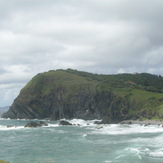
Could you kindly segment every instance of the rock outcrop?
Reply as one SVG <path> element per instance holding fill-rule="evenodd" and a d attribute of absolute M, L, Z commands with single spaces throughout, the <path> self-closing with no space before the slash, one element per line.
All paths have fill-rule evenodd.
<path fill-rule="evenodd" d="M 73 125 L 69 122 L 64 120 L 61 120 L 59 124 L 60 125 L 65 125 L 63 126 L 68 125 Z"/>
<path fill-rule="evenodd" d="M 123 120 L 132 119 L 137 119 L 142 116 L 147 118 L 151 118 L 152 116 L 161 115 L 163 108 L 163 99 L 161 101 L 162 93 L 149 93 L 145 91 L 145 87 L 141 86 L 133 85 L 126 85 L 124 81 L 128 79 L 120 79 L 121 76 L 110 76 L 98 75 L 82 72 L 71 70 L 56 70 L 36 75 L 21 91 L 18 97 L 14 101 L 12 105 L 8 111 L 2 115 L 3 118 L 20 119 L 38 119 L 49 118 L 53 120 L 77 118 L 88 120 L 95 119 L 103 119 L 101 123 L 116 123 Z M 144 93 L 148 95 L 148 98 L 144 97 Z"/>
<path fill-rule="evenodd" d="M 31 122 L 27 123 L 24 127 L 28 127 L 33 128 L 44 126 L 48 126 L 48 124 L 42 121 L 38 122 Z"/>

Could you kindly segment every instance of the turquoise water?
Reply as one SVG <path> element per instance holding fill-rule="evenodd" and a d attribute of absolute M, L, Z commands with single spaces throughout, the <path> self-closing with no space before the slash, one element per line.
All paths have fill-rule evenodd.
<path fill-rule="evenodd" d="M 122 125 L 118 124 L 106 125 L 101 126 L 93 124 L 93 121 L 86 121 L 74 119 L 69 122 L 76 124 L 80 124 L 80 126 L 59 126 L 57 121 L 52 122 L 44 119 L 49 125 L 48 127 L 28 128 L 24 128 L 24 125 L 31 121 L 27 120 L 8 120 L 0 119 L 0 160 L 5 160 L 11 163 L 163 163 L 163 127 L 159 126 Z M 7 129 L 7 125 L 12 125 L 13 127 Z"/>

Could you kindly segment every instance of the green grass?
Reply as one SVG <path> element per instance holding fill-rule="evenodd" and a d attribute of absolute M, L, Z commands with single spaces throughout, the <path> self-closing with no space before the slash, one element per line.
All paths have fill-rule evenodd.
<path fill-rule="evenodd" d="M 88 87 L 92 90 L 94 89 L 95 85 L 97 85 L 97 81 L 95 81 L 85 78 L 85 77 L 70 73 L 65 71 L 58 70 L 56 71 L 51 71 L 44 73 L 36 75 L 22 90 L 21 92 L 32 96 L 36 95 L 36 96 L 40 94 L 45 95 L 49 94 L 52 91 L 56 88 L 63 87 L 67 89 L 69 91 L 76 91 L 80 89 L 84 89 Z M 31 93 L 32 92 L 34 93 Z"/>
<path fill-rule="evenodd" d="M 10 163 L 5 161 L 4 161 L 0 160 L 0 163 Z"/>
<path fill-rule="evenodd" d="M 38 99 L 42 100 L 45 97 L 56 92 L 62 92 L 64 98 L 69 100 L 69 96 L 77 94 L 82 91 L 87 93 L 91 92 L 92 93 L 99 91 L 109 91 L 113 92 L 117 96 L 123 98 L 130 103 L 134 101 L 137 106 L 139 110 L 131 109 L 129 110 L 129 114 L 136 114 L 137 112 L 146 110 L 152 115 L 157 116 L 156 112 L 160 113 L 161 117 L 163 117 L 163 99 L 162 101 L 159 99 L 163 98 L 163 92 L 161 93 L 163 89 L 163 77 L 149 74 L 139 74 L 135 75 L 131 74 L 104 75 L 101 75 L 84 72 L 69 69 L 67 70 L 52 70 L 48 72 L 38 74 L 21 90 L 20 95 L 23 100 L 29 102 L 34 99 Z M 129 81 L 133 81 L 137 85 L 130 85 L 125 83 Z M 38 109 L 38 112 L 43 113 L 37 106 L 32 106 Z M 158 84 L 160 89 L 158 91 Z"/>

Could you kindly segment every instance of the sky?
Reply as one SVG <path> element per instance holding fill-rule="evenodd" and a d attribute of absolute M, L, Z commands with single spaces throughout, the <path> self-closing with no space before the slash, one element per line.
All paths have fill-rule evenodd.
<path fill-rule="evenodd" d="M 0 0 L 0 106 L 7 106 L 12 104 L 14 99 L 17 97 L 20 91 L 32 77 L 41 72 L 58 69 L 65 69 L 70 68 L 95 73 L 108 74 L 144 72 L 149 73 L 163 75 L 163 1 L 161 0 Z"/>

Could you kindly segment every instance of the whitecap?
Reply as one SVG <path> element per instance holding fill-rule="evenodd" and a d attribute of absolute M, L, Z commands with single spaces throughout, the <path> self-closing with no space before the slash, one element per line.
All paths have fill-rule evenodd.
<path fill-rule="evenodd" d="M 93 120 L 88 120 L 78 119 L 66 120 L 68 119 L 63 119 L 61 120 L 65 120 L 71 123 L 72 124 L 79 126 L 95 126 L 94 122 L 97 121 L 102 121 L 100 120 L 95 120 L 97 119 Z"/>
<path fill-rule="evenodd" d="M 142 154 L 144 154 L 144 150 L 143 150 L 139 147 L 137 148 L 126 148 L 125 150 L 132 154 L 133 155 L 137 156 L 141 161 L 142 159 Z"/>
<path fill-rule="evenodd" d="M 163 158 L 163 148 L 159 149 L 158 149 L 154 151 L 149 152 L 149 156 L 154 157 Z"/>
<path fill-rule="evenodd" d="M 125 126 L 127 125 L 114 124 L 110 124 L 112 125 L 103 125 L 103 127 L 98 130 L 97 131 L 97 126 L 93 132 L 95 134 L 99 134 L 114 135 L 126 135 L 131 134 L 146 133 L 161 133 L 163 132 L 163 128 L 159 126 L 146 126 L 146 127 L 138 125 L 131 125 Z"/>
<path fill-rule="evenodd" d="M 112 161 L 106 160 L 105 159 L 104 163 L 112 163 Z"/>
<path fill-rule="evenodd" d="M 127 155 L 120 155 L 116 157 L 115 160 L 126 156 Z"/>
<path fill-rule="evenodd" d="M 48 126 L 41 126 L 44 127 L 58 127 L 59 125 L 58 124 L 54 124 L 48 123 Z"/>
<path fill-rule="evenodd" d="M 87 137 L 88 135 L 87 134 L 83 134 L 82 137 Z"/>
<path fill-rule="evenodd" d="M 13 126 L 9 127 L 5 126 L 0 126 L 0 130 L 4 131 L 11 130 L 19 130 L 24 128 L 24 126 Z"/>

